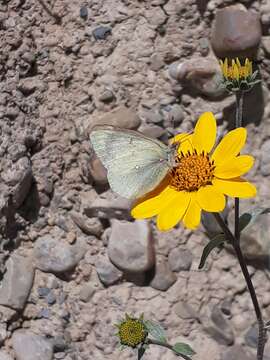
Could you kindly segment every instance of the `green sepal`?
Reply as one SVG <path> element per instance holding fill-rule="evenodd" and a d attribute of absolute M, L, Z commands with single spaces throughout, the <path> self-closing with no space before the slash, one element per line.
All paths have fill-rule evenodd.
<path fill-rule="evenodd" d="M 191 356 L 197 353 L 187 344 L 185 343 L 177 343 L 173 346 L 173 350 L 176 354 L 188 356 Z"/>
<path fill-rule="evenodd" d="M 258 70 L 254 71 L 256 72 L 253 72 L 249 79 L 250 81 L 251 82 L 255 80 L 258 74 Z"/>
<path fill-rule="evenodd" d="M 143 322 L 149 334 L 155 339 L 163 343 L 167 343 L 166 338 L 165 331 L 161 325 L 150 320 L 145 320 Z"/>
<path fill-rule="evenodd" d="M 252 210 L 252 211 L 244 213 L 240 216 L 239 221 L 239 228 L 240 232 L 244 230 L 247 227 L 253 224 L 257 219 L 260 215 L 266 214 L 270 213 L 270 208 L 256 208 Z"/>
<path fill-rule="evenodd" d="M 211 252 L 214 248 L 219 247 L 225 242 L 226 242 L 226 238 L 224 234 L 219 234 L 212 238 L 203 250 L 203 252 L 201 258 L 200 263 L 198 268 L 201 269 L 204 267 L 206 260 Z"/>

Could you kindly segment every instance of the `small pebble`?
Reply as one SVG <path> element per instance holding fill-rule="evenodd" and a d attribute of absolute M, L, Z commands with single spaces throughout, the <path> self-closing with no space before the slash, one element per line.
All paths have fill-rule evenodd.
<path fill-rule="evenodd" d="M 93 34 L 95 40 L 103 40 L 107 38 L 107 36 L 108 36 L 112 33 L 112 29 L 109 27 L 105 26 L 101 26 L 94 29 Z"/>
<path fill-rule="evenodd" d="M 86 6 L 82 6 L 80 9 L 80 17 L 85 20 L 88 18 L 88 10 Z"/>
<path fill-rule="evenodd" d="M 56 297 L 54 293 L 52 292 L 51 292 L 47 295 L 46 300 L 49 305 L 53 305 L 56 301 Z"/>
<path fill-rule="evenodd" d="M 40 298 L 46 297 L 50 292 L 50 289 L 46 287 L 39 287 L 38 290 L 38 294 Z"/>
<path fill-rule="evenodd" d="M 49 319 L 51 314 L 49 309 L 47 308 L 45 308 L 41 310 L 39 314 L 39 317 L 42 318 Z"/>

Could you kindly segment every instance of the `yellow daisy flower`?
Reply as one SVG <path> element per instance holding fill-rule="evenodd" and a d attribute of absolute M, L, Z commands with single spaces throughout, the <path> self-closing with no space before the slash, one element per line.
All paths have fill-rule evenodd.
<path fill-rule="evenodd" d="M 180 142 L 176 159 L 176 165 L 169 173 L 162 183 L 153 191 L 137 201 L 131 213 L 134 218 L 141 219 L 157 216 L 157 228 L 164 231 L 171 229 L 181 220 L 188 229 L 195 229 L 200 223 L 202 209 L 208 212 L 219 212 L 224 209 L 226 202 L 225 195 L 240 198 L 247 198 L 256 196 L 256 187 L 240 177 L 251 169 L 255 159 L 248 155 L 238 155 L 246 142 L 247 131 L 243 128 L 238 128 L 229 132 L 213 151 L 216 138 L 216 121 L 214 116 L 210 111 L 201 115 L 195 127 L 193 134 L 180 134 L 175 137 L 172 142 Z"/>
<path fill-rule="evenodd" d="M 248 59 L 246 57 L 244 65 L 241 65 L 239 58 L 233 59 L 232 58 L 231 65 L 228 65 L 228 61 L 227 57 L 224 61 L 220 60 L 220 64 L 223 75 L 226 80 L 234 80 L 238 81 L 241 80 L 246 79 L 252 76 L 253 72 L 252 67 L 252 62 Z"/>

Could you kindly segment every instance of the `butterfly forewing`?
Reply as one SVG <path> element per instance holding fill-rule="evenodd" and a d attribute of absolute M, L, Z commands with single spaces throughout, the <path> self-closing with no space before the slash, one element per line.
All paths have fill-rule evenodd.
<path fill-rule="evenodd" d="M 128 130 L 124 130 L 107 126 L 98 126 L 91 132 L 90 137 L 94 150 L 108 171 L 108 180 L 110 185 L 113 190 L 122 196 L 128 198 L 136 198 L 141 196 L 154 189 L 162 180 L 166 175 L 169 170 L 169 148 L 159 141 L 145 136 L 136 131 Z"/>

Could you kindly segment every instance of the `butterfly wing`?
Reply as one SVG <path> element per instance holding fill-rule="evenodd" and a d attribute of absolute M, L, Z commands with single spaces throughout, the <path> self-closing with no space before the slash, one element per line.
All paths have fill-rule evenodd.
<path fill-rule="evenodd" d="M 112 190 L 124 197 L 131 199 L 137 198 L 147 193 L 155 188 L 167 174 L 170 168 L 169 161 L 169 148 L 158 140 L 150 138 L 136 131 L 120 129 L 108 126 L 96 126 L 90 134 L 90 140 L 97 155 L 101 160 L 103 164 L 108 170 L 108 180 Z"/>

